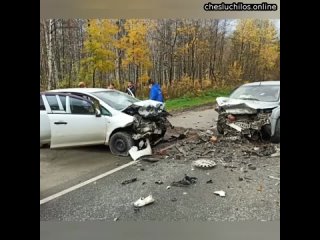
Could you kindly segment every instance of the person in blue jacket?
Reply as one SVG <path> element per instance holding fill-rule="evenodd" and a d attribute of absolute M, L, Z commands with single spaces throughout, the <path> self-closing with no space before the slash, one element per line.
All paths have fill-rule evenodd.
<path fill-rule="evenodd" d="M 153 80 L 151 79 L 148 80 L 150 91 L 149 97 L 151 100 L 155 100 L 160 102 L 164 102 L 164 100 L 160 85 Z"/>

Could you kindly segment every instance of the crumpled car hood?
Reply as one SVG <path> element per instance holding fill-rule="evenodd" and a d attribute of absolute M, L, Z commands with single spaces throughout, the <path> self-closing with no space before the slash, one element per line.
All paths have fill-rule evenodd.
<path fill-rule="evenodd" d="M 163 109 L 165 105 L 164 103 L 152 100 L 141 100 L 143 101 L 135 102 L 134 105 L 147 107 L 150 106 L 157 107 L 161 107 L 162 105 Z"/>
<path fill-rule="evenodd" d="M 167 115 L 165 109 L 164 110 L 165 105 L 164 103 L 152 100 L 145 100 L 137 102 L 136 102 L 129 106 L 125 109 L 122 111 L 130 115 L 136 114 L 137 113 L 143 117 L 148 118 L 159 117 L 165 115 Z"/>
<path fill-rule="evenodd" d="M 279 106 L 279 102 L 265 102 L 253 100 L 236 99 L 232 99 L 227 97 L 218 97 L 216 100 L 217 104 L 224 109 L 227 113 L 236 114 L 252 114 L 257 113 L 258 108 L 259 109 L 271 109 L 275 108 Z"/>

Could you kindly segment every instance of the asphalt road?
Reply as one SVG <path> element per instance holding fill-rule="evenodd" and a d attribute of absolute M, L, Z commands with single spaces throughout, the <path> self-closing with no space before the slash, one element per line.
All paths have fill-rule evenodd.
<path fill-rule="evenodd" d="M 42 199 L 84 181 L 122 165 L 131 161 L 131 158 L 127 157 L 118 157 L 111 154 L 109 148 L 106 146 L 91 146 L 87 147 L 71 148 L 60 149 L 40 148 L 40 199 Z"/>
<path fill-rule="evenodd" d="M 131 161 L 131 157 L 118 157 L 111 154 L 109 148 L 106 146 L 91 146 L 87 147 L 58 149 L 40 148 L 40 199 L 42 199 L 100 174 L 106 172 Z M 206 110 L 198 110 L 183 112 L 174 116 L 169 118 L 169 120 L 174 126 L 199 129 L 208 129 L 215 125 L 213 119 L 217 117 L 217 113 L 211 108 Z"/>
<path fill-rule="evenodd" d="M 117 221 L 193 221 L 238 221 L 247 220 L 270 221 L 280 219 L 280 180 L 280 157 L 250 157 L 242 156 L 234 158 L 235 168 L 226 168 L 217 161 L 217 167 L 206 170 L 192 167 L 192 160 L 176 159 L 169 157 L 154 163 L 142 161 L 114 173 L 50 201 L 40 205 L 40 221 L 85 221 L 90 220 Z M 72 149 L 55 150 L 45 149 L 40 149 L 40 164 L 41 168 L 40 177 L 42 198 L 126 163 L 131 162 L 130 158 L 120 158 L 111 155 L 108 148 L 103 146 Z M 176 126 L 205 129 L 212 128 L 215 124 L 211 122 L 212 117 L 210 111 L 215 114 L 213 110 L 183 112 L 169 120 Z M 173 187 L 167 188 L 172 182 L 181 180 L 186 175 L 198 178 L 196 183 L 186 187 Z M 156 201 L 152 204 L 135 210 L 133 203 L 141 197 L 146 197 L 151 194 Z M 245 172 L 246 178 L 240 181 L 238 177 L 243 176 L 242 167 L 243 161 L 252 164 L 257 168 Z M 226 197 L 217 196 L 214 191 L 222 190 L 226 192 Z M 124 185 L 120 183 L 137 177 L 137 181 Z M 241 145 L 227 149 L 229 154 L 242 146 Z M 160 180 L 164 184 L 155 184 Z M 212 179 L 212 183 L 206 182 Z"/>
<path fill-rule="evenodd" d="M 238 221 L 247 220 L 270 221 L 280 219 L 280 200 L 279 187 L 274 187 L 279 181 L 269 178 L 269 175 L 278 176 L 279 166 L 279 158 L 256 159 L 251 161 L 258 168 L 250 171 L 245 175 L 249 180 L 239 181 L 240 168 L 234 169 L 225 168 L 219 163 L 215 168 L 208 170 L 193 168 L 190 161 L 176 160 L 168 158 L 155 163 L 143 162 L 138 163 L 62 196 L 40 206 L 40 221 L 83 221 L 94 220 L 113 221 L 117 219 L 121 221 Z M 198 179 L 196 183 L 186 187 L 176 187 L 166 188 L 174 181 L 178 181 L 184 178 L 184 174 Z M 151 194 L 156 201 L 152 204 L 135 211 L 133 203 L 141 197 L 146 197 Z M 214 194 L 214 191 L 224 190 L 227 196 L 223 197 Z M 137 177 L 137 181 L 124 185 L 120 183 Z M 213 183 L 205 183 L 211 179 Z M 156 184 L 157 180 L 164 184 Z"/>
<path fill-rule="evenodd" d="M 188 128 L 199 129 L 206 130 L 216 126 L 216 122 L 215 121 L 217 120 L 218 116 L 217 112 L 213 109 L 213 107 L 208 108 L 210 109 L 199 110 L 195 110 L 183 112 L 177 115 L 168 118 L 169 120 L 174 126 Z"/>

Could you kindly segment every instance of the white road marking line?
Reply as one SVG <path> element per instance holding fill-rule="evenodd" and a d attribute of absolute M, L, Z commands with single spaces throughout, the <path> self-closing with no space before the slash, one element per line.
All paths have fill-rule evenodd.
<path fill-rule="evenodd" d="M 111 174 L 127 167 L 139 161 L 139 160 L 135 161 L 132 161 L 119 167 L 118 167 L 107 172 L 90 179 L 64 190 L 55 194 L 40 200 L 40 205 L 41 205 L 52 200 L 68 193 L 96 181 L 107 176 Z"/>

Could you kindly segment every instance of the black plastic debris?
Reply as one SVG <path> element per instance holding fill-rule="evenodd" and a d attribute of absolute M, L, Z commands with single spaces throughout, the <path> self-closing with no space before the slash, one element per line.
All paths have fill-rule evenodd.
<path fill-rule="evenodd" d="M 213 183 L 212 179 L 211 179 L 206 182 L 207 184 L 212 183 Z"/>
<path fill-rule="evenodd" d="M 124 185 L 137 181 L 137 178 L 131 178 L 133 179 L 126 180 L 121 183 L 123 185 Z"/>
<path fill-rule="evenodd" d="M 182 187 L 186 187 L 192 184 L 196 183 L 197 178 L 196 177 L 192 177 L 185 175 L 185 177 L 181 180 L 176 182 L 172 182 L 171 186 Z"/>
<path fill-rule="evenodd" d="M 163 184 L 164 183 L 160 180 L 156 181 L 155 183 L 159 185 Z"/>
<path fill-rule="evenodd" d="M 250 165 L 249 164 L 248 169 L 252 170 L 256 170 L 256 167 L 252 165 Z"/>
<path fill-rule="evenodd" d="M 177 198 L 172 198 L 171 201 L 173 202 L 177 201 Z"/>
<path fill-rule="evenodd" d="M 145 157 L 144 157 L 139 160 L 150 162 L 156 162 L 160 160 L 159 158 Z"/>
<path fill-rule="evenodd" d="M 134 213 L 136 213 L 140 211 L 140 208 L 138 207 L 134 207 Z"/>

